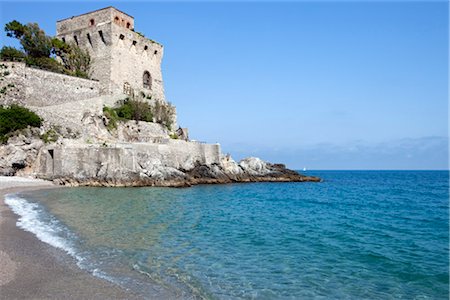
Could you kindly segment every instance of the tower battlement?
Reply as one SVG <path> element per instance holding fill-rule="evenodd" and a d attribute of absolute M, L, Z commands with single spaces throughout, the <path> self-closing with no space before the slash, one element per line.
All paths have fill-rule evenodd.
<path fill-rule="evenodd" d="M 134 31 L 134 18 L 127 14 L 113 7 L 107 7 L 102 9 L 60 20 L 56 24 L 57 30 L 56 37 L 68 43 L 75 43 L 81 48 L 88 51 L 91 57 L 90 77 L 101 82 L 104 92 L 110 94 L 140 92 L 152 97 L 152 99 L 165 100 L 161 68 L 161 63 L 163 55 L 163 46 L 156 42 L 145 37 L 141 34 Z"/>

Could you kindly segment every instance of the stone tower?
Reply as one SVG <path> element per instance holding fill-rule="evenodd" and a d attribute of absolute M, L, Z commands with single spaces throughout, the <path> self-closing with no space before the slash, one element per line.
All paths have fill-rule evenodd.
<path fill-rule="evenodd" d="M 132 93 L 136 94 L 141 92 L 155 100 L 165 100 L 161 68 L 161 63 L 163 55 L 163 46 L 156 42 L 145 37 L 140 33 L 134 31 L 134 18 L 127 14 L 113 7 L 108 7 L 58 21 L 57 28 L 56 37 L 68 43 L 73 42 L 83 49 L 87 49 L 91 57 L 91 66 L 90 75 L 92 79 L 100 81 L 103 94 Z"/>

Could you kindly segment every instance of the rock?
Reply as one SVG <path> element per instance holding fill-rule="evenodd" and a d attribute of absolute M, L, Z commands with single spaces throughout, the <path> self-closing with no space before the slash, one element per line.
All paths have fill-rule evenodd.
<path fill-rule="evenodd" d="M 241 160 L 238 165 L 246 172 L 251 175 L 258 176 L 263 176 L 271 172 L 272 171 L 268 169 L 268 167 L 267 163 L 258 158 L 252 157 Z"/>

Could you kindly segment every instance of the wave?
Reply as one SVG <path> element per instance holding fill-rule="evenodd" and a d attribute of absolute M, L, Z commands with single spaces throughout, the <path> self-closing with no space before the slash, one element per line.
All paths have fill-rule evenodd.
<path fill-rule="evenodd" d="M 30 202 L 16 194 L 9 194 L 5 196 L 5 203 L 10 207 L 13 212 L 19 216 L 16 225 L 25 231 L 32 233 L 41 241 L 54 247 L 62 250 L 75 259 L 76 263 L 79 268 L 87 271 L 95 276 L 120 285 L 115 279 L 94 266 L 88 261 L 87 257 L 80 255 L 80 252 L 75 245 L 76 237 L 68 228 L 52 215 L 46 212 L 44 208 L 37 203 Z"/>

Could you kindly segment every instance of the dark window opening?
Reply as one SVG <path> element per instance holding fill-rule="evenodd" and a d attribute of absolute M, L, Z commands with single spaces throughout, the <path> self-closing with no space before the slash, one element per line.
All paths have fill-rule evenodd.
<path fill-rule="evenodd" d="M 95 24 L 95 23 L 94 19 L 91 19 L 89 22 L 90 26 L 96 25 Z"/>
<path fill-rule="evenodd" d="M 151 76 L 149 72 L 147 71 L 145 71 L 143 75 L 143 87 L 147 89 L 151 89 Z"/>
<path fill-rule="evenodd" d="M 91 46 L 92 46 L 92 43 L 91 38 L 89 33 L 87 33 L 87 38 Z"/>
<path fill-rule="evenodd" d="M 74 39 L 76 44 L 79 45 L 77 36 L 75 34 Z"/>
<path fill-rule="evenodd" d="M 126 24 L 126 28 L 129 29 L 130 29 L 131 25 L 128 21 Z"/>
<path fill-rule="evenodd" d="M 118 16 L 116 16 L 114 20 L 116 24 L 120 24 L 120 21 Z"/>
<path fill-rule="evenodd" d="M 100 37 L 103 43 L 106 44 L 106 42 L 103 35 L 103 33 L 100 29 L 100 31 L 98 31 Z"/>
<path fill-rule="evenodd" d="M 147 50 L 148 48 L 148 46 L 146 44 L 144 47 L 144 50 Z"/>
<path fill-rule="evenodd" d="M 62 37 L 62 41 L 65 43 L 66 42 L 65 37 Z"/>
<path fill-rule="evenodd" d="M 53 149 L 49 149 L 48 152 L 52 159 L 54 158 L 54 150 Z"/>
<path fill-rule="evenodd" d="M 137 41 L 133 41 L 132 44 L 134 47 L 135 45 L 136 47 Z"/>
<path fill-rule="evenodd" d="M 120 40 L 124 40 L 124 37 L 126 37 L 122 34 L 120 34 L 119 38 Z"/>
<path fill-rule="evenodd" d="M 156 49 L 154 52 L 154 54 L 155 56 L 158 52 Z"/>

